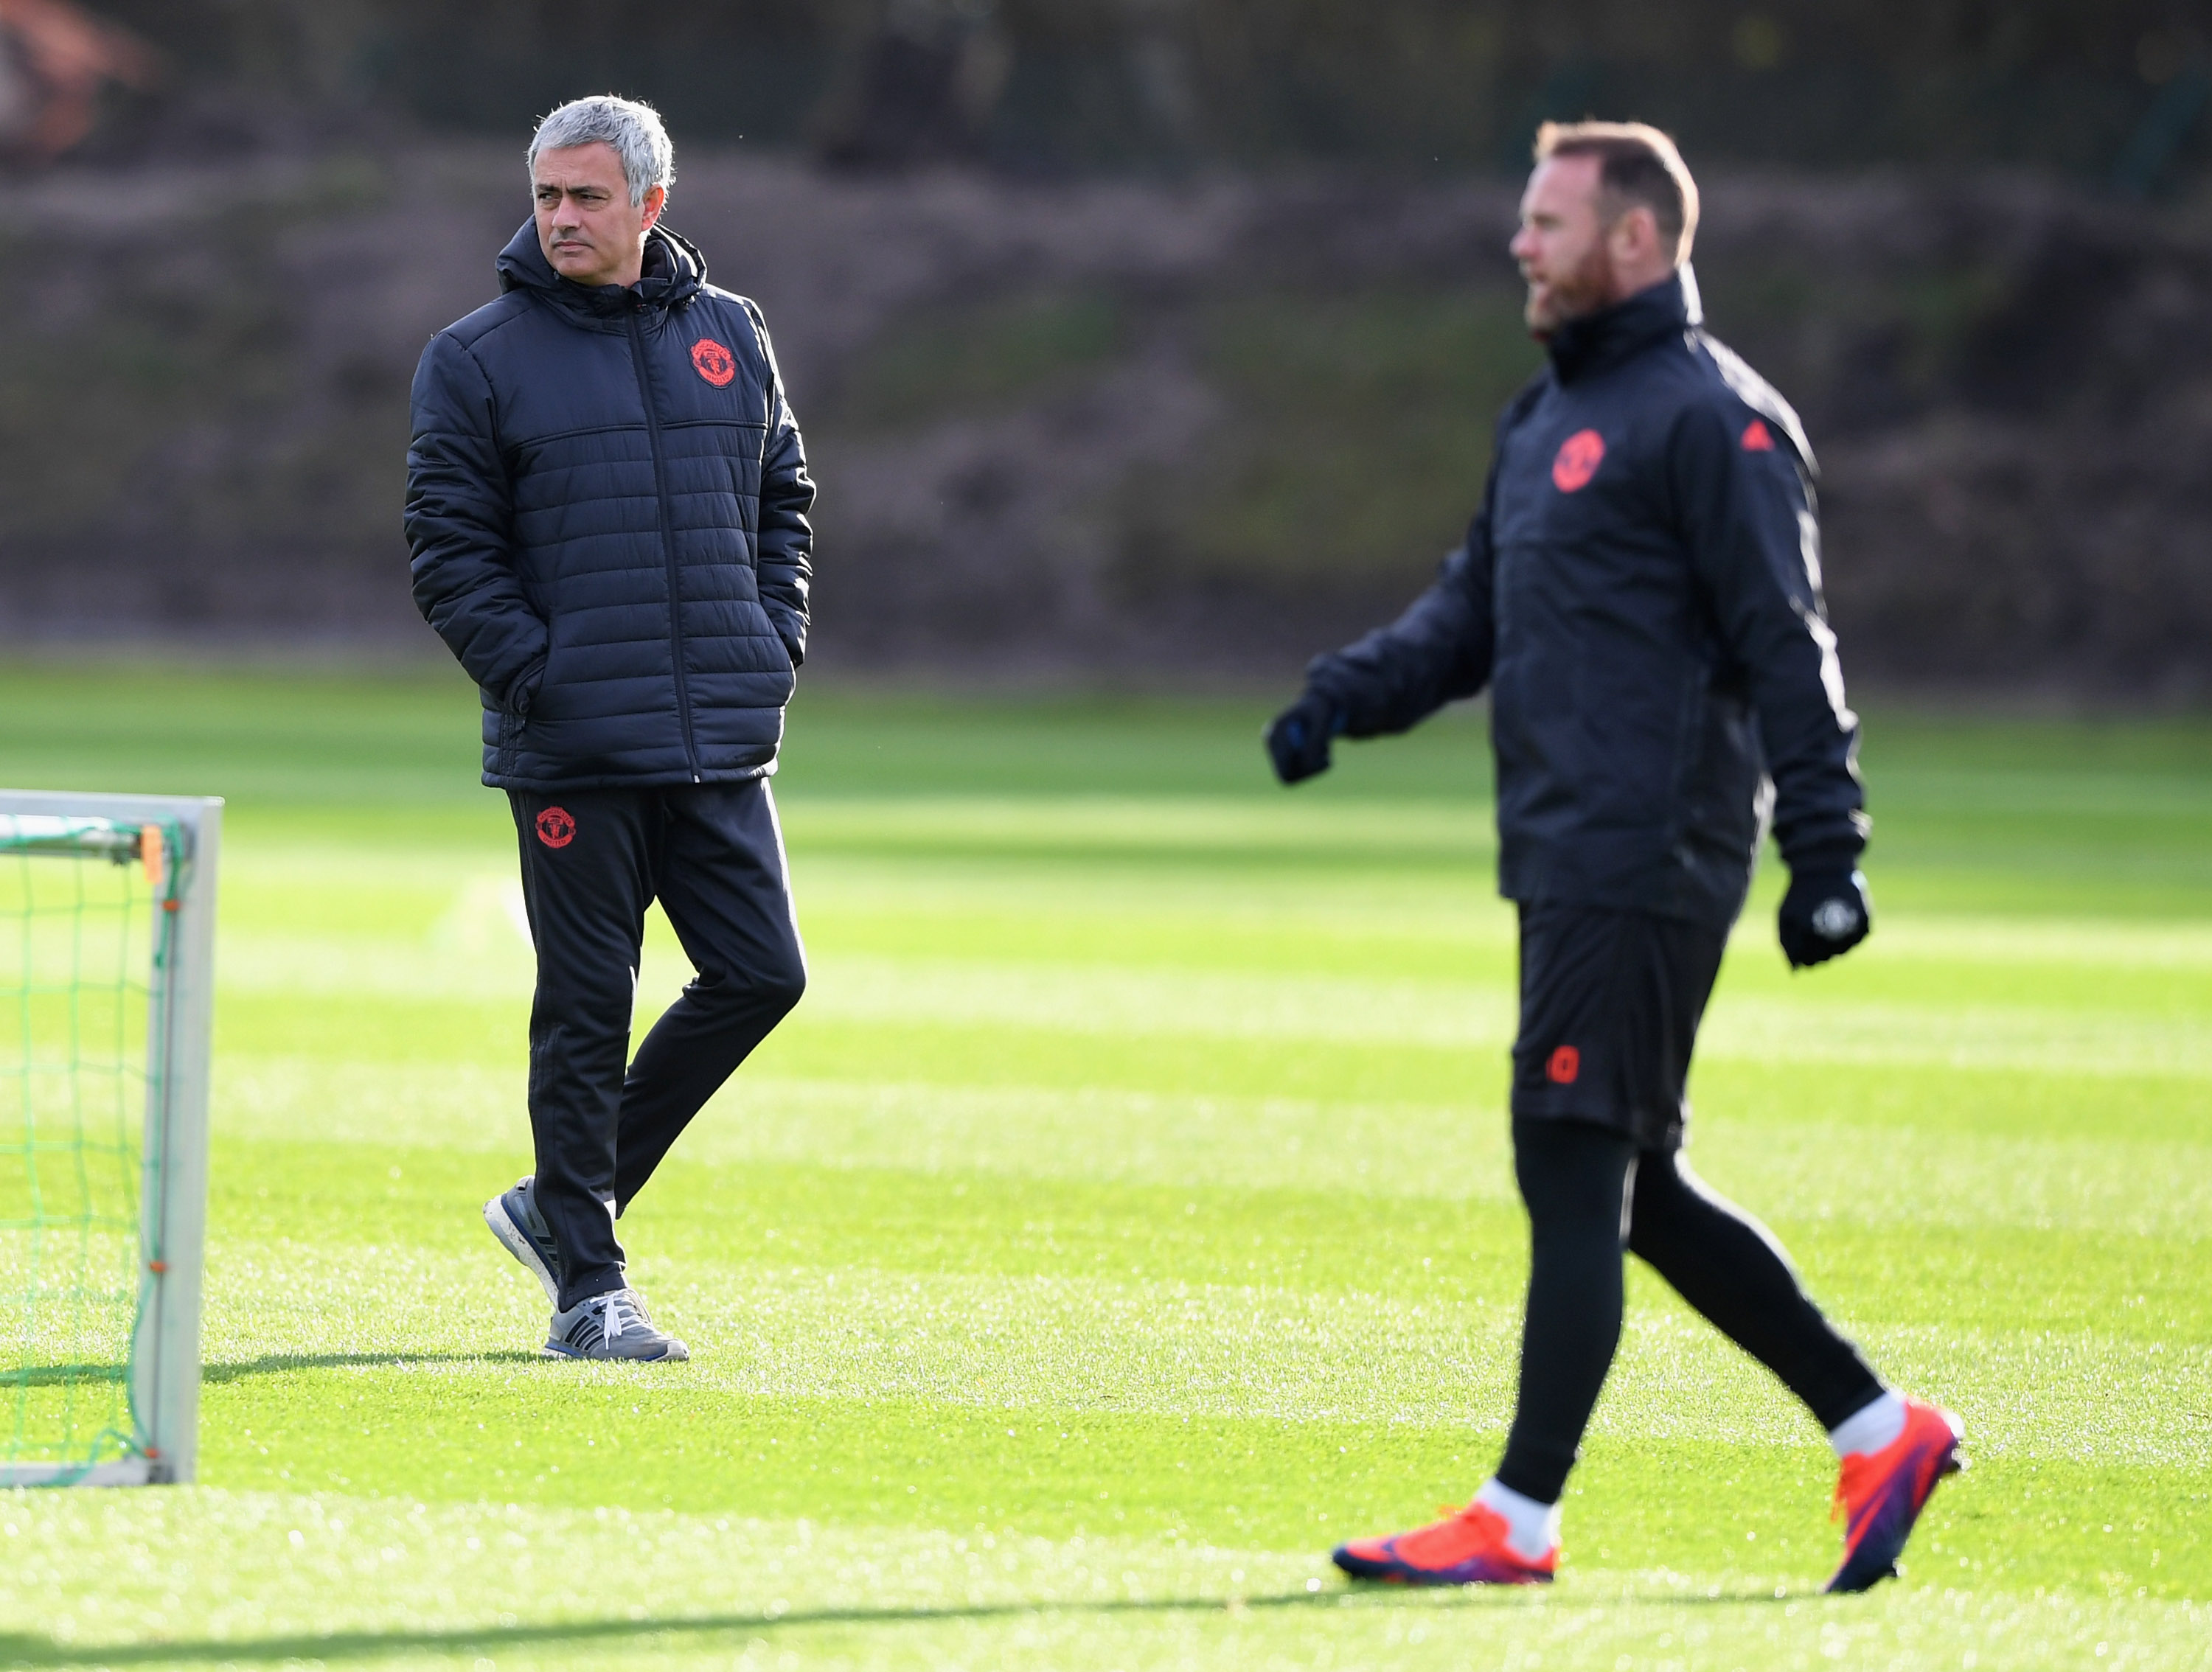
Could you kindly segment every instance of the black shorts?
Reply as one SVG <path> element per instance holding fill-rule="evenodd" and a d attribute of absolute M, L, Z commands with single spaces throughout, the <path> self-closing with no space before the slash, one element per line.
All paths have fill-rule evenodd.
<path fill-rule="evenodd" d="M 1514 1049 L 1510 1111 L 1516 1118 L 1558 1118 L 1595 1124 L 1630 1137 L 1643 1149 L 1671 1150 L 1681 1146 L 1688 1110 L 1686 1081 L 1695 1037 L 1725 949 L 1727 929 L 1638 912 L 1539 902 L 1520 906 L 1520 1025 Z"/>

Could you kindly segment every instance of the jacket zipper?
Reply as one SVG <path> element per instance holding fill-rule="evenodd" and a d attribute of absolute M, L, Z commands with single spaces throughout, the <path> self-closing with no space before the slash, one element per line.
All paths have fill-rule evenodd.
<path fill-rule="evenodd" d="M 661 430 L 645 361 L 638 307 L 634 302 L 627 315 L 635 369 L 646 415 L 667 574 L 672 656 L 684 749 L 693 783 L 702 782 L 696 748 L 688 688 L 681 616 L 680 571 L 673 534 L 673 522 L 668 494 Z"/>

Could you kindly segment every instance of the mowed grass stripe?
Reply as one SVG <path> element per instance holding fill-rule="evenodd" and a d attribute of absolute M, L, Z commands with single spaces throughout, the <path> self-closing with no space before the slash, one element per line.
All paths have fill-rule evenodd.
<path fill-rule="evenodd" d="M 1500 1095 L 1451 1105 L 1162 1093 L 1098 1086 L 830 1080 L 761 1073 L 722 1094 L 687 1134 L 679 1159 L 738 1168 L 788 1163 L 1118 1183 L 1323 1190 L 1352 1195 L 1514 1204 Z M 2059 1136 L 2080 1101 L 2060 1098 L 2049 1135 L 2007 1136 L 2009 1076 L 1983 1091 L 1989 1110 L 1954 1111 L 1950 1126 L 1893 1128 L 1877 1117 L 1901 1085 L 1896 1073 L 1859 1073 L 1814 1108 L 1774 1114 L 1753 1094 L 1712 1093 L 1720 1110 L 1699 1116 L 1696 1164 L 1773 1219 L 1844 1225 L 2118 1232 L 2189 1246 L 2212 1236 L 2212 1141 Z M 228 1133 L 241 1137 L 444 1148 L 510 1158 L 527 1152 L 528 1129 L 508 1074 L 492 1067 L 423 1063 L 335 1068 L 309 1057 L 234 1061 L 223 1077 Z M 1877 1147 L 1893 1168 L 1880 1191 L 1836 1169 L 1835 1156 Z M 2153 1081 L 2141 1089 L 2154 1129 L 2174 1116 L 2176 1087 Z M 301 1108 L 315 1110 L 312 1129 L 301 1131 Z"/>
<path fill-rule="evenodd" d="M 996 963 L 981 959 L 888 958 L 842 952 L 816 956 L 804 1026 L 843 1022 L 1003 1026 L 1148 1037 L 1183 1035 L 1225 1039 L 1265 1037 L 1455 1048 L 1497 1054 L 1512 1040 L 1518 1001 L 1507 982 L 1386 981 L 1304 972 L 1283 976 L 1093 964 Z M 1723 984 L 1699 1042 L 1699 1060 L 1924 1063 L 2212 1079 L 2212 1036 L 2184 992 L 2164 994 L 2160 1014 L 2127 1009 L 2107 988 L 2094 1005 L 1979 1003 L 1936 1007 L 1907 989 L 1890 1001 L 1856 998 L 1848 992 L 1771 995 L 1735 990 L 1749 982 Z M 392 955 L 368 942 L 327 947 L 307 937 L 258 937 L 232 952 L 225 988 L 239 995 L 482 1003 L 487 989 L 513 988 L 511 969 L 434 945 Z M 664 1001 L 681 981 L 657 970 L 649 997 Z M 1961 971 L 1905 985 L 1958 990 Z"/>
<path fill-rule="evenodd" d="M 635 1271 L 703 1359 L 687 1376 L 743 1391 L 868 1398 L 893 1394 L 991 1403 L 1494 1426 L 1507 1401 L 1524 1263 L 1518 1213 L 1468 1204 L 1344 1203 L 1318 1193 L 1198 1191 L 778 1166 L 723 1171 L 690 1165 L 671 1178 L 684 1213 L 640 1208 L 627 1223 Z M 2197 1306 L 2191 1258 L 2166 1257 L 2150 1239 L 2069 1238 L 2076 1284 L 2024 1319 L 1977 1299 L 1942 1305 L 1929 1273 L 1953 1273 L 1971 1298 L 2046 1239 L 1937 1234 L 1916 1245 L 1826 1225 L 1799 1227 L 1814 1287 L 1899 1376 L 1957 1402 L 1987 1450 L 2201 1466 L 2212 1459 L 2212 1426 L 2185 1403 L 2212 1356 L 2170 1334 Z M 441 1206 L 470 1192 L 441 1152 L 401 1153 L 381 1178 L 372 1151 L 309 1201 L 230 1203 L 234 1266 L 225 1273 L 250 1308 L 212 1320 L 210 1339 L 241 1355 L 254 1339 L 281 1335 L 307 1353 L 343 1353 L 368 1318 L 392 1351 L 465 1354 L 482 1347 L 479 1322 L 497 1315 L 526 1348 L 538 1297 L 520 1274 L 487 1262 L 478 1227 Z M 1648 1284 L 1613 1391 L 1627 1421 L 1669 1434 L 1803 1444 L 1818 1437 L 1758 1371 Z M 330 1267 L 283 1288 L 259 1280 L 297 1256 L 272 1231 L 302 1207 L 373 1230 L 369 1241 L 333 1235 Z M 2172 1401 L 2124 1414 L 2112 1390 L 2163 1385 Z M 2106 1299 L 2121 1283 L 2141 1285 L 2108 1313 Z"/>
<path fill-rule="evenodd" d="M 530 1665 L 727 1664 L 781 1660 L 856 1667 L 1003 1663 L 1212 1667 L 1311 1663 L 1322 1645 L 1352 1663 L 1452 1668 L 1503 1646 L 1547 1663 L 1606 1665 L 1652 1657 L 1744 1665 L 1956 1663 L 2041 1665 L 2094 1663 L 2099 1642 L 2145 1665 L 2203 1667 L 2212 1609 L 2098 1588 L 2035 1596 L 2032 1588 L 1893 1590 L 1866 1602 L 1773 1596 L 1803 1569 L 1748 1542 L 1709 1574 L 1575 1567 L 1551 1593 L 1342 1596 L 1309 1560 L 1155 1537 L 1042 1537 L 649 1510 L 440 1504 L 359 1494 L 209 1490 L 143 1508 L 97 1497 L 59 1500 L 46 1516 L 17 1572 L 51 1596 L 92 1562 L 110 1576 L 100 1602 L 75 1597 L 53 1615 L 58 1636 L 0 1638 L 0 1652 L 37 1656 L 41 1665 L 416 1663 L 481 1657 Z M 1982 1587 L 2018 1574 L 1968 1557 L 1954 1578 Z M 2029 1542 L 2040 1532 L 2032 1499 L 2013 1507 Z M 379 1599 L 401 1590 L 413 1600 L 396 1620 Z M 179 1629 L 179 1596 L 197 1599 L 191 1624 Z M 572 1583 L 577 1569 L 595 1576 L 586 1592 Z"/>

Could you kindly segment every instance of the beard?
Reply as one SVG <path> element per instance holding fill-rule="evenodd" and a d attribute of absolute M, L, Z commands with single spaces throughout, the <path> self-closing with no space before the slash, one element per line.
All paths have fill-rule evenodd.
<path fill-rule="evenodd" d="M 1529 330 L 1540 338 L 1548 337 L 1568 322 L 1596 313 L 1617 301 L 1615 277 L 1609 253 L 1601 240 L 1592 246 L 1570 271 L 1541 288 L 1531 284 L 1523 314 Z"/>

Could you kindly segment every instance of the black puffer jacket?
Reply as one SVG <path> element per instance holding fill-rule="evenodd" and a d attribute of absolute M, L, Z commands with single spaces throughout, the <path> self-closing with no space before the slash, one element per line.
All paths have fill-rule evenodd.
<path fill-rule="evenodd" d="M 1502 417 L 1483 508 L 1435 583 L 1396 623 L 1310 666 L 1309 684 L 1331 698 L 1350 736 L 1402 732 L 1447 702 L 1492 687 L 1502 891 L 1510 898 L 1618 907 L 1725 925 L 1741 910 L 1766 812 L 1790 866 L 1849 869 L 1865 842 L 1855 717 L 1846 707 L 1834 638 L 1824 617 L 1810 450 L 1791 408 L 1731 351 L 1702 333 L 1686 274 L 1560 331 L 1548 344 L 1551 363 Z"/>
<path fill-rule="evenodd" d="M 485 782 L 524 790 L 725 781 L 772 773 L 807 630 L 812 485 L 758 308 L 708 283 L 699 251 L 669 231 L 653 229 L 637 286 L 586 289 L 558 277 L 543 257 L 533 222 L 526 222 L 497 260 L 504 295 L 433 337 L 416 375 L 405 517 L 416 604 L 483 690 Z"/>

